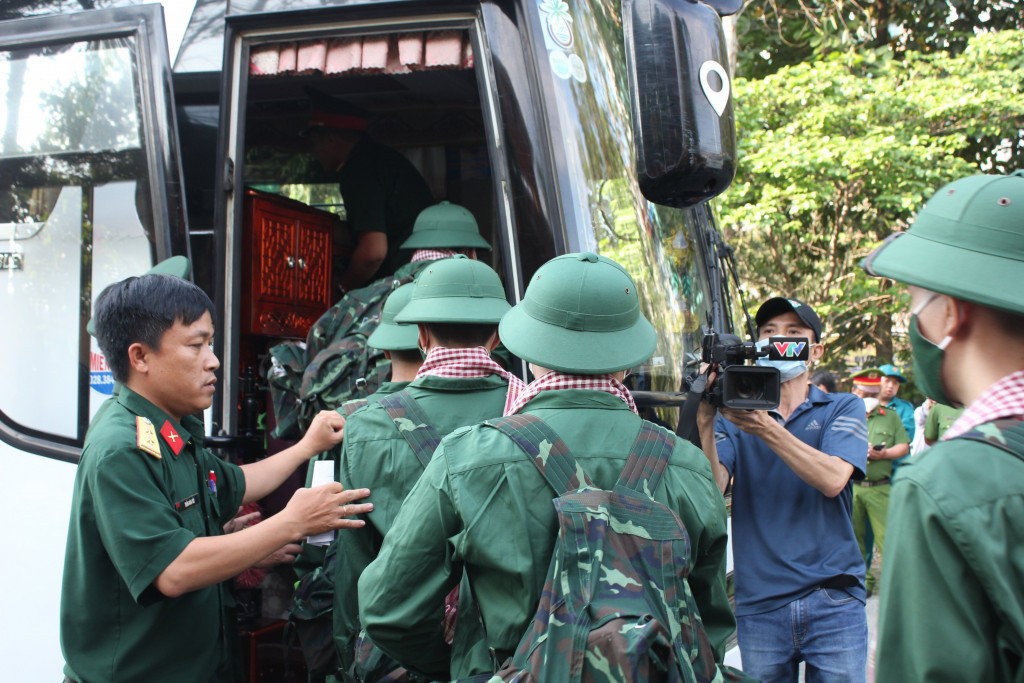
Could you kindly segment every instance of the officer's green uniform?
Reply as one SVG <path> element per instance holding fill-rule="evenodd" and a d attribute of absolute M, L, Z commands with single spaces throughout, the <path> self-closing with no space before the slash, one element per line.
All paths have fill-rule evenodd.
<path fill-rule="evenodd" d="M 934 403 L 929 411 L 925 426 L 925 436 L 929 441 L 936 442 L 940 440 L 942 436 L 960 416 L 964 412 L 964 408 L 955 408 L 951 406 L 939 403 Z"/>
<path fill-rule="evenodd" d="M 487 631 L 471 620 L 458 620 L 457 629 L 475 631 L 475 636 L 457 635 L 456 640 L 485 638 L 499 664 L 512 653 L 532 619 L 547 572 L 557 529 L 551 488 L 513 442 L 493 428 L 475 427 L 458 430 L 444 441 L 403 506 L 379 558 L 367 568 L 359 582 L 362 616 L 375 643 L 407 664 L 440 680 L 449 680 L 448 650 L 444 647 L 438 627 L 444 595 L 458 582 L 461 568 L 465 567 Z M 679 514 L 692 542 L 690 585 L 718 660 L 724 654 L 725 642 L 736 626 L 726 594 L 725 573 L 727 537 L 725 505 L 703 453 L 688 443 L 679 440 L 654 498 Z M 618 398 L 598 391 L 564 390 L 544 392 L 531 401 L 523 412 L 542 418 L 564 439 L 576 459 L 599 487 L 613 487 L 643 421 Z M 452 652 L 451 679 L 491 671 L 493 662 Z"/>
<path fill-rule="evenodd" d="M 890 481 L 893 469 L 893 460 L 869 460 L 865 480 L 854 482 L 852 514 L 855 534 L 864 557 L 869 559 L 872 549 L 866 546 L 866 521 L 870 522 L 875 544 L 884 557 L 886 521 L 890 491 Z M 867 416 L 869 446 L 883 442 L 887 448 L 900 444 L 908 444 L 910 440 L 899 416 L 894 410 L 876 406 Z M 869 567 L 865 583 L 868 590 L 872 591 L 877 582 L 877 578 Z"/>
<path fill-rule="evenodd" d="M 179 424 L 138 394 L 123 386 L 116 401 L 90 427 L 76 476 L 61 599 L 61 636 L 67 676 L 80 682 L 175 680 L 200 682 L 224 679 L 232 629 L 224 620 L 224 584 L 196 590 L 177 598 L 166 598 L 153 586 L 154 581 L 194 538 L 219 535 L 242 501 L 246 483 L 241 469 L 221 460 L 203 447 L 203 423 L 195 417 L 187 417 Z M 159 458 L 139 446 L 150 427 L 137 425 L 137 418 L 147 418 L 152 425 L 150 450 L 159 451 Z M 185 446 L 175 456 L 171 444 L 185 440 Z"/>

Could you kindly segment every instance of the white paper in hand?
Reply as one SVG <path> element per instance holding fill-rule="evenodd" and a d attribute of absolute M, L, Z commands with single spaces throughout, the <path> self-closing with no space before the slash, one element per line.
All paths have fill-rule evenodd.
<path fill-rule="evenodd" d="M 318 460 L 313 463 L 313 471 L 311 481 L 311 487 L 319 486 L 334 481 L 334 460 Z M 332 530 L 311 536 L 307 536 L 307 543 L 311 545 L 324 546 L 328 546 L 334 539 L 336 533 Z"/>

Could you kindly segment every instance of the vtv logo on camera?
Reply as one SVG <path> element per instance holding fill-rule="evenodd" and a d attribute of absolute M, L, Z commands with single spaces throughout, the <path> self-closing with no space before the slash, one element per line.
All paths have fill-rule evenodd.
<path fill-rule="evenodd" d="M 807 360 L 809 357 L 809 339 L 805 337 L 776 337 L 774 336 L 769 338 L 768 349 L 768 357 L 773 360 Z"/>

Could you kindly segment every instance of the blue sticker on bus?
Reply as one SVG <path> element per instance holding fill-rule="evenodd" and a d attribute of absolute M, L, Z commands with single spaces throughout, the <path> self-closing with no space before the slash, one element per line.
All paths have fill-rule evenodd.
<path fill-rule="evenodd" d="M 112 374 L 107 365 L 105 358 L 101 353 L 90 352 L 90 387 L 102 394 L 107 395 L 113 395 L 114 379 Z"/>

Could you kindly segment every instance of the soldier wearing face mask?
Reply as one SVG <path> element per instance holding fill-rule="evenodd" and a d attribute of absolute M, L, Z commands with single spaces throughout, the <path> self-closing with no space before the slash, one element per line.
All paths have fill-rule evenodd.
<path fill-rule="evenodd" d="M 903 466 L 892 490 L 888 523 L 888 553 L 881 597 L 876 681 L 1024 681 L 1024 558 L 1018 549 L 1024 537 L 1024 298 L 1019 287 L 1024 280 L 1024 170 L 1008 175 L 977 175 L 957 180 L 940 189 L 921 209 L 908 231 L 891 237 L 861 264 L 869 274 L 890 278 L 910 285 L 910 333 L 915 381 L 924 394 L 940 403 L 966 408 L 938 442 Z"/>
<path fill-rule="evenodd" d="M 864 683 L 866 675 L 867 637 L 863 559 L 852 526 L 852 480 L 865 478 L 868 438 L 864 402 L 849 393 L 826 393 L 808 383 L 808 361 L 772 361 L 764 358 L 757 363 L 777 367 L 781 376 L 781 401 L 776 411 L 721 409 L 719 416 L 712 404 L 703 401 L 697 418 L 703 448 L 722 492 L 733 481 L 733 527 L 738 635 L 744 672 L 763 681 L 797 681 L 799 662 L 804 661 L 808 680 L 824 677 L 831 681 Z M 809 364 L 819 361 L 825 352 L 821 342 L 822 322 L 811 307 L 795 299 L 776 297 L 764 302 L 755 315 L 760 346 L 771 336 L 806 337 L 811 346 Z"/>

